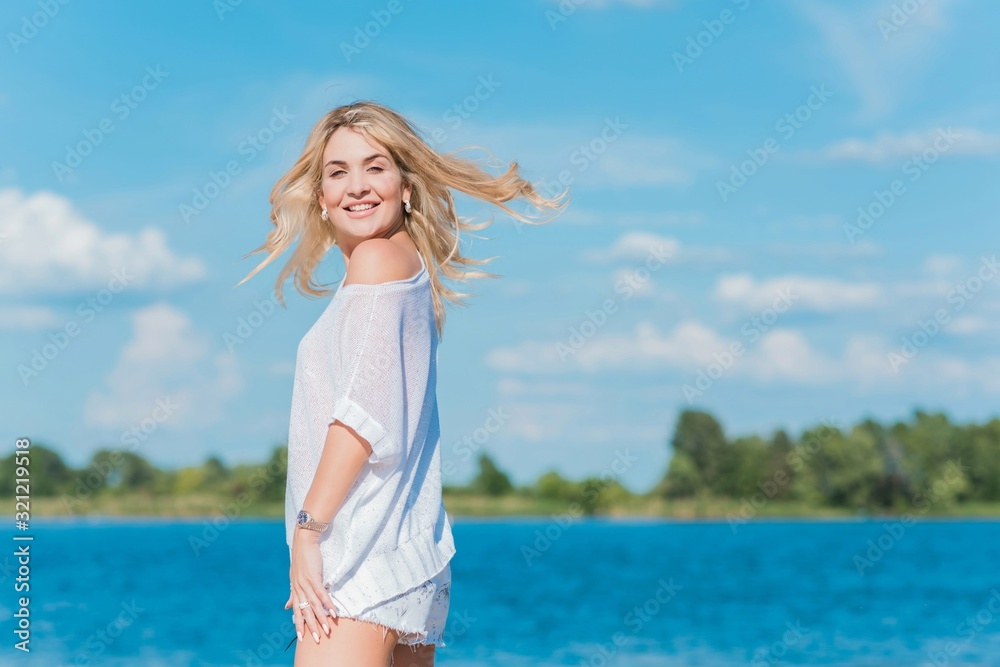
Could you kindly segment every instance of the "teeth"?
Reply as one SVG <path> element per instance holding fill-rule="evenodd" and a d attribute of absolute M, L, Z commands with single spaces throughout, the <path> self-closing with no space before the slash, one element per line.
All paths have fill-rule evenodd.
<path fill-rule="evenodd" d="M 348 207 L 348 210 L 355 212 L 366 210 L 371 209 L 369 208 L 374 208 L 375 204 L 362 204 Z"/>

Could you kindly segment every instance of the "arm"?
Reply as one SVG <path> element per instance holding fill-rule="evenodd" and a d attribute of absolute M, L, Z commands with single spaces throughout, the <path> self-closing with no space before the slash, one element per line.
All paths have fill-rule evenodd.
<path fill-rule="evenodd" d="M 350 428 L 337 421 L 330 424 L 319 463 L 309 491 L 306 496 L 303 505 L 318 522 L 329 522 L 340 508 L 348 492 L 363 468 L 371 452 L 371 446 Z M 322 534 L 316 531 L 296 528 L 295 540 L 308 539 L 318 541 Z"/>

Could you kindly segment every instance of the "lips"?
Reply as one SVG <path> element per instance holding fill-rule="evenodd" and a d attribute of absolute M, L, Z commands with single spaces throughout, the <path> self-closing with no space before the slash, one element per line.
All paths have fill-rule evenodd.
<path fill-rule="evenodd" d="M 379 206 L 380 202 L 369 201 L 367 202 L 359 202 L 343 207 L 343 209 L 349 218 L 356 219 L 363 218 L 373 214 Z M 358 206 L 369 206 L 366 208 L 362 208 L 361 210 L 353 211 L 349 208 Z"/>
<path fill-rule="evenodd" d="M 357 202 L 344 207 L 344 209 L 350 212 L 362 212 L 371 208 L 377 207 L 380 203 L 375 201 L 365 201 L 361 202 Z M 366 207 L 359 210 L 352 211 L 351 209 L 355 207 Z"/>

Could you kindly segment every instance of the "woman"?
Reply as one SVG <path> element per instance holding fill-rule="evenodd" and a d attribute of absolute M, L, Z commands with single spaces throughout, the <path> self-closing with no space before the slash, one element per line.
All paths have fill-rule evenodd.
<path fill-rule="evenodd" d="M 524 223 L 536 224 L 503 204 L 520 196 L 538 208 L 562 211 L 568 193 L 545 199 L 518 174 L 515 162 L 502 175 L 492 176 L 470 161 L 432 150 L 404 117 L 379 104 L 363 101 L 333 109 L 315 125 L 297 162 L 276 184 L 271 194 L 273 229 L 258 251 L 270 254 L 244 281 L 266 266 L 298 238 L 300 243 L 278 278 L 276 293 L 283 306 L 282 285 L 291 272 L 302 294 L 325 296 L 312 285 L 312 272 L 332 245 L 341 247 L 346 273 L 330 303 L 298 345 L 290 421 L 286 497 L 286 542 L 289 548 L 291 593 L 284 608 L 291 608 L 299 642 L 295 665 L 433 665 L 435 645 L 442 646 L 451 580 L 450 560 L 456 551 L 441 494 L 440 436 L 436 397 L 437 345 L 443 335 L 444 299 L 460 303 L 463 295 L 443 286 L 441 278 L 497 277 L 480 271 L 459 271 L 458 266 L 486 263 L 461 256 L 458 232 L 488 225 L 471 226 L 456 215 L 451 188 L 494 204 Z"/>

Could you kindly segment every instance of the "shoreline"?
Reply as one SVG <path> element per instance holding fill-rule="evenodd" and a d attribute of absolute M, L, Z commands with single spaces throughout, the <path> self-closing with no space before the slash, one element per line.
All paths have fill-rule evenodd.
<path fill-rule="evenodd" d="M 266 515 L 257 515 L 228 518 L 219 514 L 197 515 L 160 515 L 80 514 L 76 515 L 48 515 L 32 518 L 30 522 L 47 524 L 52 523 L 151 523 L 168 524 L 201 523 L 222 517 L 233 523 L 284 523 L 285 518 Z M 644 515 L 616 515 L 612 516 L 594 515 L 577 517 L 570 521 L 574 523 L 659 524 L 727 524 L 731 520 L 726 517 L 659 517 Z M 873 514 L 869 515 L 815 516 L 791 515 L 762 516 L 745 519 L 743 525 L 754 523 L 858 523 L 888 521 L 901 519 L 901 514 Z M 454 515 L 449 512 L 448 516 L 453 525 L 460 523 L 550 523 L 553 517 L 545 515 Z M 1000 515 L 984 515 L 942 514 L 912 517 L 914 522 L 1000 522 Z M 14 515 L 0 515 L 13 523 Z"/>

